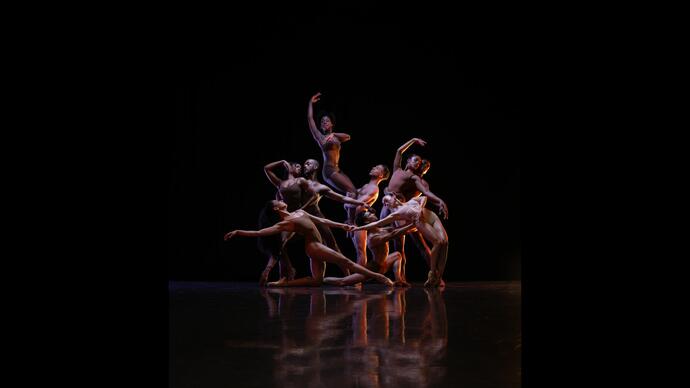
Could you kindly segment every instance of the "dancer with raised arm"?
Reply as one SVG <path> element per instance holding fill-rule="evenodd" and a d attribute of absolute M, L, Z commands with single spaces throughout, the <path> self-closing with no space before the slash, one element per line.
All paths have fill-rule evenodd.
<path fill-rule="evenodd" d="M 397 221 L 405 223 L 413 223 L 422 234 L 425 239 L 433 244 L 430 254 L 430 269 L 425 286 L 436 287 L 441 285 L 441 277 L 447 258 L 448 236 L 440 220 L 432 211 L 423 211 L 427 201 L 427 196 L 414 197 L 404 204 L 393 195 L 387 194 L 383 199 L 384 206 L 390 209 L 390 214 L 378 221 L 361 226 L 356 227 L 353 231 L 362 230 L 370 230 L 373 228 L 393 223 Z"/>
<path fill-rule="evenodd" d="M 414 154 L 408 157 L 404 170 L 401 166 L 402 154 L 414 144 L 425 146 L 427 141 L 417 138 L 412 138 L 397 149 L 394 160 L 393 171 L 388 187 L 383 191 L 387 194 L 393 195 L 399 200 L 405 202 L 424 193 L 433 203 L 437 205 L 446 218 L 447 216 L 447 205 L 427 188 L 422 189 L 418 174 L 421 168 L 422 160 L 418 155 Z M 405 271 L 406 265 L 406 257 L 404 249 L 405 237 L 404 235 L 393 240 L 393 249 L 400 252 L 402 256 L 402 277 L 406 279 Z M 390 213 L 390 209 L 384 204 L 379 218 L 383 219 Z M 424 250 L 420 250 L 423 257 L 428 253 Z"/>
<path fill-rule="evenodd" d="M 319 101 L 321 93 L 317 93 L 310 100 L 308 107 L 308 125 L 312 136 L 319 146 L 323 156 L 323 168 L 322 175 L 325 182 L 332 187 L 346 195 L 355 196 L 356 188 L 348 176 L 340 170 L 339 164 L 341 144 L 350 140 L 350 135 L 343 133 L 333 133 L 335 123 L 332 115 L 328 114 L 324 114 L 320 119 L 320 131 L 314 120 L 313 104 Z"/>
<path fill-rule="evenodd" d="M 297 233 L 304 237 L 306 254 L 310 257 L 312 276 L 299 279 L 288 280 L 284 277 L 277 282 L 269 282 L 267 286 L 322 286 L 325 269 L 325 263 L 328 262 L 348 267 L 351 271 L 372 277 L 378 281 L 389 286 L 393 286 L 393 282 L 383 275 L 374 272 L 349 260 L 348 258 L 324 245 L 315 223 L 321 223 L 331 227 L 337 227 L 346 230 L 351 230 L 353 226 L 313 216 L 301 209 L 291 213 L 287 209 L 287 205 L 284 201 L 271 200 L 266 203 L 265 210 L 268 215 L 276 219 L 277 223 L 270 227 L 255 231 L 236 230 L 227 233 L 224 238 L 226 241 L 237 235 L 251 237 L 259 237 L 268 236 L 285 232 Z"/>
<path fill-rule="evenodd" d="M 421 163 L 421 158 L 414 154 L 408 157 L 405 168 L 401 168 L 402 154 L 414 144 L 423 146 L 427 143 L 420 138 L 413 138 L 400 146 L 396 152 L 393 164 L 393 171 L 388 186 L 384 189 L 384 193 L 394 195 L 400 200 L 405 202 L 419 194 L 415 183 L 411 178 L 420 167 Z M 406 282 L 406 256 L 404 248 L 405 242 L 405 236 L 401 235 L 393 240 L 393 250 L 401 253 L 401 276 Z M 390 214 L 390 209 L 384 204 L 380 213 L 380 219 L 383 219 Z"/>
<path fill-rule="evenodd" d="M 394 285 L 408 287 L 411 285 L 401 278 L 400 270 L 401 252 L 394 252 L 389 255 L 389 240 L 403 234 L 412 232 L 417 225 L 411 223 L 407 225 L 399 228 L 386 228 L 374 227 L 368 230 L 367 239 L 368 246 L 372 253 L 372 258 L 364 265 L 369 269 L 378 273 L 385 274 L 392 266 L 394 274 L 396 280 Z M 353 274 L 343 278 L 328 277 L 324 279 L 324 283 L 333 285 L 344 286 L 357 284 L 369 278 L 360 274 Z M 356 224 L 360 226 L 376 222 L 378 219 L 373 213 L 366 211 L 357 215 Z"/>
<path fill-rule="evenodd" d="M 305 183 L 301 181 L 302 166 L 298 163 L 289 163 L 284 160 L 280 160 L 268 164 L 264 166 L 264 171 L 268 179 L 277 189 L 276 195 L 276 199 L 285 201 L 290 211 L 293 211 L 301 207 L 304 194 Z M 276 262 L 280 262 L 279 269 L 279 278 L 285 277 L 290 280 L 293 280 L 296 272 L 289 259 L 285 245 L 289 241 L 293 234 L 285 232 L 277 236 L 260 237 L 257 242 L 260 251 L 270 258 L 260 278 L 259 284 L 262 286 L 267 282 L 269 275 Z M 273 224 L 267 224 L 268 220 L 264 211 L 262 211 L 259 220 L 259 228 L 263 229 Z M 275 169 L 281 166 L 284 170 L 283 176 L 286 178 L 280 178 L 276 173 Z"/>

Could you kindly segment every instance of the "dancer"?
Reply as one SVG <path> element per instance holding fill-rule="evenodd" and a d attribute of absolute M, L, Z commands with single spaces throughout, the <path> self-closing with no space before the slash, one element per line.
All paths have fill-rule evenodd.
<path fill-rule="evenodd" d="M 347 195 L 354 196 L 356 189 L 349 177 L 340 170 L 339 166 L 340 152 L 341 144 L 350 140 L 350 135 L 343 133 L 334 133 L 333 128 L 335 124 L 332 114 L 324 114 L 320 119 L 320 131 L 317 127 L 313 115 L 313 104 L 319 101 L 321 93 L 317 93 L 310 100 L 308 107 L 308 123 L 311 134 L 319 146 L 322 152 L 324 164 L 322 174 L 324 181 L 337 190 Z"/>
<path fill-rule="evenodd" d="M 390 171 L 388 167 L 384 165 L 377 165 L 372 168 L 369 173 L 370 181 L 357 190 L 357 199 L 363 201 L 370 206 L 376 202 L 379 194 L 379 186 L 380 182 L 390 177 Z M 367 265 L 367 259 L 366 249 L 367 245 L 367 231 L 360 231 L 358 232 L 349 232 L 347 237 L 351 237 L 356 251 L 357 263 L 361 265 Z M 353 224 L 356 217 L 360 214 L 368 210 L 363 206 L 356 207 L 349 205 L 345 205 L 348 215 L 348 224 Z"/>
<path fill-rule="evenodd" d="M 410 237 L 417 248 L 419 252 L 421 252 L 424 259 L 430 269 L 430 249 L 428 245 L 421 234 L 421 232 L 417 230 L 417 231 L 409 233 L 409 237 Z M 428 192 L 429 187 L 427 182 L 422 178 L 428 171 L 430 167 L 430 162 L 424 158 L 421 163 L 420 168 L 417 172 L 417 175 L 421 178 L 421 184 L 425 187 Z"/>
<path fill-rule="evenodd" d="M 417 155 L 413 154 L 408 158 L 404 169 L 401 167 L 402 155 L 406 150 L 414 144 L 423 146 L 427 144 L 424 140 L 417 138 L 413 138 L 398 148 L 395 155 L 392 174 L 388 186 L 384 189 L 384 193 L 395 195 L 400 201 L 406 201 L 412 198 L 418 194 L 415 183 L 411 178 L 419 168 L 421 164 L 421 158 Z M 401 253 L 401 278 L 406 281 L 406 256 L 404 248 L 405 242 L 405 236 L 401 235 L 393 240 L 393 250 Z M 379 219 L 383 219 L 390 214 L 390 209 L 384 204 L 381 210 Z"/>
<path fill-rule="evenodd" d="M 268 164 L 264 166 L 264 171 L 268 179 L 277 188 L 276 198 L 285 201 L 290 211 L 298 209 L 302 204 L 303 192 L 304 184 L 299 180 L 302 170 L 302 166 L 298 163 L 289 163 L 284 160 L 280 160 Z M 269 259 L 259 281 L 260 286 L 265 285 L 272 269 L 276 263 L 280 263 L 279 268 L 279 278 L 285 277 L 290 280 L 294 279 L 296 272 L 290 260 L 285 247 L 286 243 L 292 238 L 293 234 L 285 232 L 277 236 L 261 237 L 257 240 L 257 244 L 260 251 L 270 258 Z M 271 225 L 267 219 L 264 211 L 262 211 L 259 220 L 259 228 L 262 229 Z M 286 179 L 280 178 L 274 171 L 276 167 L 284 167 Z"/>
<path fill-rule="evenodd" d="M 448 209 L 446 204 L 444 201 L 429 190 L 429 185 L 427 181 L 422 178 L 428 171 L 431 165 L 430 161 L 423 159 L 418 170 L 414 175 L 410 177 L 415 184 L 415 186 L 418 191 L 417 196 L 422 195 L 427 196 L 429 200 L 438 207 L 440 216 L 441 214 L 446 220 L 448 217 Z"/>
<path fill-rule="evenodd" d="M 430 242 L 434 245 L 430 253 L 430 270 L 428 274 L 428 278 L 424 286 L 436 287 L 441 285 L 441 280 L 447 257 L 448 238 L 444 227 L 436 214 L 430 211 L 423 211 L 427 201 L 427 196 L 414 197 L 404 204 L 393 195 L 387 194 L 383 199 L 384 206 L 390 209 L 390 214 L 384 218 L 372 223 L 356 227 L 353 231 L 363 230 L 367 230 L 399 221 L 416 225 L 418 230 L 422 232 L 423 238 Z M 403 264 L 401 253 L 401 265 Z"/>
<path fill-rule="evenodd" d="M 237 235 L 251 237 L 269 236 L 283 232 L 290 232 L 302 235 L 305 241 L 305 250 L 310 259 L 312 276 L 299 279 L 289 280 L 283 277 L 277 282 L 271 282 L 266 285 L 271 286 L 322 286 L 326 261 L 347 267 L 351 271 L 375 278 L 378 281 L 389 286 L 393 286 L 393 282 L 383 275 L 374 272 L 349 260 L 348 258 L 324 245 L 315 223 L 322 223 L 330 227 L 337 227 L 349 231 L 353 226 L 336 222 L 323 218 L 315 217 L 302 210 L 291 212 L 287 211 L 287 204 L 282 201 L 270 200 L 265 205 L 266 214 L 274 218 L 277 222 L 273 226 L 257 231 L 236 230 L 227 233 L 224 238 L 226 241 Z"/>
<path fill-rule="evenodd" d="M 289 163 L 284 160 L 280 160 L 268 164 L 264 166 L 264 171 L 268 179 L 276 188 L 282 200 L 287 204 L 289 211 L 293 211 L 302 206 L 302 201 L 305 196 L 303 191 L 305 186 L 303 181 L 300 180 L 302 172 L 302 165 L 298 163 Z M 282 167 L 287 173 L 286 178 L 282 179 L 273 171 L 278 167 Z"/>
<path fill-rule="evenodd" d="M 412 232 L 417 225 L 411 223 L 407 225 L 399 228 L 386 228 L 374 227 L 368 230 L 367 239 L 368 246 L 372 253 L 372 259 L 366 263 L 366 267 L 371 270 L 378 273 L 385 274 L 388 270 L 392 266 L 396 281 L 393 283 L 397 286 L 409 287 L 411 285 L 403 280 L 400 275 L 400 262 L 401 256 L 400 252 L 396 252 L 389 254 L 389 240 L 405 233 Z M 366 276 L 359 274 L 353 274 L 343 278 L 329 277 L 324 279 L 324 283 L 333 285 L 344 286 L 357 284 L 367 279 Z M 361 226 L 376 222 L 378 219 L 373 213 L 366 211 L 357 216 L 356 225 Z"/>
<path fill-rule="evenodd" d="M 310 214 L 321 218 L 325 218 L 319 207 L 320 198 L 327 197 L 350 206 L 370 208 L 368 204 L 361 200 L 347 197 L 335 192 L 327 186 L 320 183 L 316 177 L 317 172 L 320 166 L 318 161 L 313 159 L 309 159 L 304 162 L 303 170 L 304 172 L 304 178 L 306 185 L 303 191 L 309 197 L 301 208 Z M 341 251 L 331 230 L 323 224 L 316 224 L 319 231 L 326 246 L 340 253 Z M 345 276 L 349 275 L 347 268 L 341 267 Z"/>

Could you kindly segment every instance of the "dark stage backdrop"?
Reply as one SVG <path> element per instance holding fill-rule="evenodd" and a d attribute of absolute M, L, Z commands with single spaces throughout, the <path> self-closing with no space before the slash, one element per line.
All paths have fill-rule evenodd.
<path fill-rule="evenodd" d="M 186 66 L 169 80 L 176 92 L 176 127 L 170 133 L 168 212 L 168 271 L 170 280 L 256 281 L 267 261 L 256 249 L 256 239 L 239 237 L 224 243 L 222 234 L 233 229 L 255 229 L 260 207 L 276 193 L 262 171 L 266 163 L 282 159 L 302 162 L 309 157 L 322 161 L 319 148 L 310 135 L 306 119 L 308 100 L 315 92 L 323 92 L 322 100 L 314 106 L 336 112 L 336 131 L 350 134 L 353 139 L 342 146 L 340 165 L 358 187 L 366 182 L 369 169 L 380 162 L 391 167 L 396 149 L 413 136 L 427 140 L 427 147 L 412 146 L 407 153 L 417 153 L 433 162 L 427 177 L 431 190 L 446 201 L 451 216 L 444 222 L 450 241 L 446 281 L 520 279 L 520 107 L 524 89 L 519 86 L 515 60 L 504 35 L 492 35 L 490 25 L 469 34 L 411 33 L 396 26 L 370 22 L 329 24 L 316 20 L 262 33 L 256 30 L 228 40 L 226 47 L 219 47 L 229 59 L 217 68 Z M 426 279 L 427 268 L 411 241 L 407 241 L 408 276 L 413 282 Z M 291 243 L 290 254 L 299 276 L 308 276 L 308 264 L 300 243 Z M 325 216 L 343 222 L 342 205 L 325 198 L 320 203 Z M 342 230 L 333 231 L 345 255 L 354 259 L 354 249 Z M 339 275 L 338 269 L 330 265 L 327 274 Z M 381 209 L 381 195 L 374 208 Z M 277 266 L 271 277 L 277 279 Z"/>

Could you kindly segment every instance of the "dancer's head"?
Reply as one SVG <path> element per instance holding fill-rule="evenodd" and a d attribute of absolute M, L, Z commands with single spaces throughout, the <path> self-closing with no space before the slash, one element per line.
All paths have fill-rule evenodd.
<path fill-rule="evenodd" d="M 369 176 L 377 178 L 384 180 L 388 179 L 390 176 L 390 171 L 388 167 L 384 165 L 380 164 L 375 166 L 370 170 L 369 175 Z"/>
<path fill-rule="evenodd" d="M 382 201 L 384 205 L 388 207 L 393 209 L 398 207 L 402 204 L 394 195 L 388 194 L 383 197 Z"/>
<path fill-rule="evenodd" d="M 304 163 L 303 170 L 304 176 L 309 176 L 313 173 L 319 170 L 320 164 L 317 160 L 313 159 L 307 159 Z"/>
<path fill-rule="evenodd" d="M 320 117 L 319 121 L 319 125 L 321 130 L 324 134 L 329 134 L 333 132 L 333 129 L 335 125 L 335 118 L 333 114 L 331 113 L 323 113 Z"/>
<path fill-rule="evenodd" d="M 405 169 L 411 169 L 415 171 L 419 169 L 422 162 L 422 158 L 419 155 L 413 154 L 408 157 L 407 162 Z"/>
<path fill-rule="evenodd" d="M 267 210 L 269 209 L 275 213 L 280 210 L 286 210 L 287 208 L 287 204 L 281 200 L 269 200 L 266 205 L 265 207 Z"/>
<path fill-rule="evenodd" d="M 424 176 L 428 171 L 430 167 L 430 161 L 423 159 L 420 165 L 420 167 L 418 173 L 419 176 Z"/>
<path fill-rule="evenodd" d="M 379 219 L 377 217 L 374 213 L 367 211 L 365 211 L 358 214 L 355 219 L 355 225 L 360 226 L 375 222 Z"/>
<path fill-rule="evenodd" d="M 296 163 L 292 162 L 294 163 L 290 163 L 290 168 L 289 172 L 292 176 L 297 177 L 302 175 L 302 166 L 300 163 Z"/>

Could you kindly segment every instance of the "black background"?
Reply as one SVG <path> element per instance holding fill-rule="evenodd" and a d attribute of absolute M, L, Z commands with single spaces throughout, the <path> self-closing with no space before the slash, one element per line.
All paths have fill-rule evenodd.
<path fill-rule="evenodd" d="M 340 166 L 358 188 L 367 181 L 368 170 L 379 162 L 391 166 L 396 149 L 413 136 L 427 140 L 427 147 L 412 146 L 408 153 L 417 153 L 433 162 L 427 177 L 431 190 L 447 202 L 451 216 L 444 223 L 451 243 L 445 279 L 452 281 L 521 279 L 520 208 L 520 134 L 522 105 L 526 98 L 519 39 L 496 13 L 483 14 L 427 8 L 395 15 L 382 6 L 322 6 L 307 14 L 283 13 L 284 9 L 272 8 L 258 14 L 261 23 L 240 28 L 229 23 L 218 46 L 186 44 L 176 53 L 180 63 L 165 81 L 175 93 L 174 128 L 164 134 L 169 153 L 167 192 L 167 239 L 168 279 L 175 280 L 256 281 L 267 260 L 257 252 L 255 239 L 241 237 L 224 243 L 221 236 L 231 229 L 254 229 L 261 205 L 276 192 L 263 173 L 263 165 L 279 159 L 302 162 L 309 157 L 322 161 L 320 152 L 307 127 L 306 110 L 310 95 L 322 91 L 322 100 L 314 107 L 336 112 L 336 131 L 349 133 L 353 139 L 342 146 Z M 414 281 L 424 280 L 427 269 L 413 245 L 408 241 L 408 277 Z M 292 243 L 289 252 L 300 277 L 308 275 L 307 260 L 299 243 Z M 327 218 L 343 221 L 342 206 L 324 198 L 320 204 Z M 334 231 L 344 255 L 354 258 L 354 249 L 341 230 Z M 329 266 L 328 274 L 338 275 L 339 271 Z M 380 197 L 375 206 L 380 210 Z"/>
<path fill-rule="evenodd" d="M 51 282 L 39 309 L 33 300 L 25 305 L 38 313 L 36 333 L 45 333 L 46 317 L 67 318 L 60 338 L 72 344 L 77 335 L 86 338 L 87 345 L 112 360 L 91 356 L 93 379 L 147 379 L 148 385 L 164 384 L 167 369 L 168 279 L 256 280 L 265 260 L 257 255 L 252 240 L 221 243 L 222 234 L 232 228 L 253 226 L 258 208 L 233 213 L 274 194 L 260 169 L 266 161 L 318 156 L 318 150 L 307 132 L 305 112 L 308 99 L 316 90 L 324 93 L 323 104 L 338 112 L 338 129 L 354 136 L 343 148 L 342 166 L 358 186 L 373 163 L 391 163 L 394 149 L 413 135 L 429 140 L 427 148 L 411 148 L 434 162 L 428 177 L 432 190 L 447 200 L 452 217 L 445 223 L 451 239 L 448 280 L 523 278 L 523 377 L 528 381 L 564 382 L 588 378 L 587 371 L 610 370 L 610 335 L 625 326 L 601 328 L 627 288 L 617 286 L 614 300 L 602 294 L 610 280 L 637 281 L 645 277 L 620 276 L 630 259 L 610 260 L 614 249 L 594 247 L 611 236 L 613 222 L 599 220 L 613 201 L 601 201 L 600 195 L 629 160 L 615 155 L 627 130 L 611 124 L 641 112 L 618 114 L 610 76 L 629 65 L 609 69 L 598 53 L 611 51 L 610 41 L 578 17 L 576 27 L 569 24 L 573 9 L 543 7 L 521 10 L 485 3 L 483 10 L 425 4 L 391 7 L 374 2 L 335 6 L 318 2 L 276 5 L 256 2 L 249 7 L 202 15 L 183 8 L 177 16 L 165 15 L 160 8 L 150 15 L 132 11 L 103 27 L 106 36 L 76 27 L 77 38 L 60 39 L 57 28 L 40 36 L 60 40 L 54 56 L 34 61 L 41 71 L 30 70 L 21 83 L 43 74 L 60 84 L 39 95 L 56 111 L 32 111 L 27 117 L 39 116 L 47 121 L 43 131 L 16 130 L 47 150 L 35 173 L 23 174 L 24 180 L 34 182 L 27 206 L 10 205 L 23 213 L 39 204 L 61 212 L 56 216 L 26 216 L 29 257 L 18 260 L 32 267 L 28 272 L 7 272 L 24 281 L 36 270 L 44 271 Z M 408 245 L 410 277 L 417 281 L 423 273 L 413 247 Z M 521 189 L 521 154 L 527 155 L 528 183 Z M 382 153 L 360 155 L 374 137 Z M 245 176 L 256 186 L 239 191 L 236 176 Z M 337 219 L 342 212 L 323 200 L 324 213 Z M 287 140 L 284 144 L 265 140 L 269 133 Z M 527 256 L 520 256 L 522 239 L 530 244 Z M 47 245 L 45 254 L 33 250 L 49 238 Z M 527 225 L 519 217 L 521 207 L 528 211 Z M 232 137 L 263 140 L 243 144 Z M 72 293 L 58 297 L 55 290 L 64 288 Z M 617 168 L 601 169 L 612 159 Z M 231 206 L 238 196 L 248 203 Z M 580 350 L 588 357 L 583 370 Z M 612 27 L 618 42 L 621 28 Z M 12 167 L 27 160 L 23 154 Z M 344 249 L 350 248 L 335 231 Z M 47 170 L 51 180 L 40 179 Z M 130 360 L 123 370 L 122 357 Z M 104 24 L 99 17 L 89 23 Z M 614 113 L 616 117 L 591 117 Z"/>

